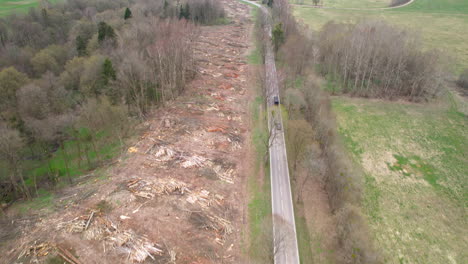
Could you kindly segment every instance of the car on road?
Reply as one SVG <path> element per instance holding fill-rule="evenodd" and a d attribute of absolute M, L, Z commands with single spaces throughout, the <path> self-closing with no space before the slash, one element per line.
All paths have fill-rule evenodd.
<path fill-rule="evenodd" d="M 273 99 L 274 105 L 279 105 L 279 97 L 278 96 L 274 96 Z"/>

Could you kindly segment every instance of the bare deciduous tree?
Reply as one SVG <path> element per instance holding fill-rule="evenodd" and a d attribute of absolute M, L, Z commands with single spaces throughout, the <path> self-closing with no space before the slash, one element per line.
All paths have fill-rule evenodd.
<path fill-rule="evenodd" d="M 6 127 L 0 127 L 0 159 L 4 160 L 8 166 L 9 169 L 10 181 L 14 188 L 17 193 L 21 193 L 26 199 L 31 197 L 28 187 L 26 185 L 23 175 L 21 165 L 21 154 L 24 144 L 20 136 L 18 131 L 10 129 Z"/>
<path fill-rule="evenodd" d="M 299 163 L 303 160 L 307 151 L 308 145 L 312 143 L 312 139 L 314 138 L 314 132 L 311 125 L 307 121 L 303 120 L 289 120 L 288 123 L 286 133 L 287 140 L 288 158 L 292 165 L 293 171 L 295 172 Z"/>
<path fill-rule="evenodd" d="M 329 79 L 334 80 L 342 87 L 343 92 L 366 97 L 381 97 L 388 98 L 403 97 L 412 100 L 426 99 L 437 95 L 441 89 L 442 74 L 441 59 L 440 55 L 433 51 L 423 52 L 417 34 L 405 31 L 381 21 L 365 21 L 354 25 L 329 23 L 325 25 L 320 34 L 319 48 L 320 60 L 323 65 L 322 71 Z"/>

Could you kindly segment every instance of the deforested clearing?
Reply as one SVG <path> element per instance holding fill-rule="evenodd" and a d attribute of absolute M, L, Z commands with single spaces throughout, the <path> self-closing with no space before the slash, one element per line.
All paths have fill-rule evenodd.
<path fill-rule="evenodd" d="M 251 21 L 248 7 L 236 1 L 220 1 L 226 21 L 210 26 L 189 19 L 164 20 L 142 19 L 125 26 L 125 30 L 115 30 L 119 37 L 117 43 L 124 41 L 136 51 L 147 44 L 154 43 L 140 53 L 126 52 L 110 38 L 107 51 L 126 60 L 113 72 L 109 70 L 109 83 L 130 89 L 124 101 L 127 105 L 123 114 L 138 117 L 139 121 L 132 121 L 132 136 L 118 136 L 105 133 L 91 134 L 96 142 L 107 137 L 114 140 L 115 155 L 107 157 L 105 152 L 93 151 L 92 139 L 80 145 L 69 140 L 56 151 L 66 152 L 68 165 L 64 166 L 62 157 L 53 156 L 49 164 L 54 168 L 60 160 L 64 169 L 56 174 L 58 184 L 52 188 L 42 185 L 36 191 L 29 181 L 17 189 L 27 190 L 32 198 L 11 202 L 2 209 L 0 254 L 2 263 L 29 262 L 54 263 L 165 263 L 245 263 L 243 251 L 243 235 L 246 229 L 246 176 L 251 172 L 248 163 L 250 134 L 248 113 L 249 103 L 248 67 L 245 56 L 249 46 Z M 101 118 L 108 118 L 107 113 L 117 105 L 112 99 L 89 98 L 79 120 L 90 125 L 90 130 L 106 120 L 94 120 L 93 115 L 102 114 Z M 18 132 L 10 131 L 2 143 L 18 139 Z M 141 12 L 132 7 L 132 16 L 126 20 L 137 20 Z M 186 38 L 174 43 L 175 34 L 185 34 Z M 153 72 L 162 78 L 154 83 Z M 149 31 L 160 35 L 156 36 L 144 35 Z M 144 38 L 137 42 L 134 33 Z M 94 165 L 92 169 L 85 166 L 88 162 Z M 23 194 L 19 191 L 14 193 L 17 198 Z M 10 148 L 22 147 L 7 143 Z M 101 142 L 96 148 L 107 147 Z M 181 67 L 174 72 L 171 66 Z M 71 73 L 67 80 L 75 80 Z M 154 56 L 152 65 L 148 56 Z M 120 83 L 114 83 L 113 74 Z M 182 57 L 187 60 L 177 64 Z M 106 60 L 97 60 L 104 65 Z M 190 69 L 184 69 L 185 65 L 190 65 Z"/>

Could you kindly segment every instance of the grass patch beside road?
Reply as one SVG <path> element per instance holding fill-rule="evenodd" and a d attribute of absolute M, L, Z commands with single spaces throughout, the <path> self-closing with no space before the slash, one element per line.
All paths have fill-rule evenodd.
<path fill-rule="evenodd" d="M 255 167 L 254 174 L 249 177 L 248 184 L 248 189 L 250 197 L 248 207 L 249 217 L 250 243 L 248 251 L 251 258 L 261 262 L 267 254 L 264 243 L 259 243 L 258 238 L 265 236 L 265 226 L 271 226 L 271 216 L 272 212 L 271 205 L 271 198 L 270 175 L 269 166 L 265 164 L 264 160 L 266 151 L 265 139 L 268 137 L 265 112 L 261 110 L 265 99 L 259 95 L 252 104 L 252 141 L 255 148 Z M 260 175 L 263 179 L 259 179 Z"/>
<path fill-rule="evenodd" d="M 254 168 L 253 172 L 248 179 L 248 188 L 249 200 L 248 207 L 249 227 L 248 231 L 249 243 L 246 247 L 247 254 L 251 262 L 258 263 L 268 263 L 268 257 L 272 252 L 272 246 L 265 237 L 272 234 L 264 233 L 272 230 L 271 213 L 272 215 L 271 202 L 271 193 L 269 165 L 265 163 L 265 155 L 267 152 L 267 147 L 264 142 L 268 137 L 266 118 L 266 112 L 264 108 L 265 99 L 262 95 L 260 84 L 252 80 L 252 88 L 254 92 L 255 99 L 250 102 L 251 124 L 251 140 L 255 154 L 254 159 Z M 249 63 L 252 67 L 261 67 L 262 63 L 262 58 L 260 45 L 259 41 L 255 39 L 255 46 L 247 58 Z M 257 19 L 257 7 L 251 9 L 252 15 Z"/>
<path fill-rule="evenodd" d="M 371 227 L 379 246 L 385 253 L 387 263 L 467 263 L 468 257 L 465 249 L 468 245 L 465 238 L 467 222 L 467 216 L 464 209 L 468 204 L 467 194 L 468 156 L 466 128 L 468 124 L 467 117 L 452 107 L 448 101 L 426 104 L 418 104 L 340 97 L 334 97 L 333 107 L 337 115 L 340 133 L 344 140 L 346 146 L 354 160 L 362 166 L 366 175 L 364 207 L 371 221 Z"/>

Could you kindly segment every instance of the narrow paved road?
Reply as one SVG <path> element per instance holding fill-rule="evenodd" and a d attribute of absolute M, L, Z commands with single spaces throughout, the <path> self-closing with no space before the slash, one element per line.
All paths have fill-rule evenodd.
<path fill-rule="evenodd" d="M 270 132 L 270 147 L 269 151 L 270 165 L 271 188 L 273 223 L 273 251 L 275 259 L 275 264 L 299 264 L 299 256 L 296 230 L 294 214 L 286 149 L 283 127 L 280 108 L 273 103 L 274 96 L 279 96 L 279 89 L 273 47 L 271 41 L 267 41 L 265 51 L 265 59 L 266 81 L 267 93 L 266 97 L 267 101 L 267 110 L 269 114 L 268 125 Z M 265 7 L 257 3 L 244 0 L 240 0 L 254 5 L 258 7 L 270 18 L 269 10 Z M 271 23 L 267 23 L 264 29 L 271 38 Z"/>

